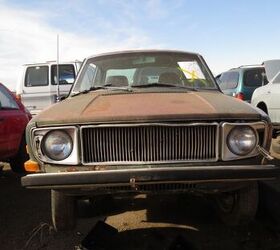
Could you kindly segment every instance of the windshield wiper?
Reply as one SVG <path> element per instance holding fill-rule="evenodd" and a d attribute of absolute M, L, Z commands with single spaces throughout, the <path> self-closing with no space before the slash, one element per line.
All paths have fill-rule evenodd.
<path fill-rule="evenodd" d="M 191 87 L 180 85 L 176 85 L 168 83 L 151 83 L 153 84 L 148 84 L 132 85 L 131 87 L 141 88 L 158 87 L 168 87 L 181 88 L 190 90 L 195 91 L 197 91 L 197 88 Z"/>
<path fill-rule="evenodd" d="M 70 96 L 72 97 L 82 94 L 86 94 L 92 91 L 103 89 L 110 90 L 121 90 L 125 91 L 132 92 L 132 89 L 130 88 L 122 88 L 118 87 L 104 86 L 95 86 L 91 87 L 88 89 L 75 93 L 72 95 Z"/>
<path fill-rule="evenodd" d="M 85 94 L 90 92 L 91 91 L 102 89 L 107 89 L 107 87 L 101 86 L 93 86 L 95 87 L 91 87 L 88 89 L 75 93 L 72 95 L 71 94 L 72 97 L 75 96 L 82 94 Z"/>

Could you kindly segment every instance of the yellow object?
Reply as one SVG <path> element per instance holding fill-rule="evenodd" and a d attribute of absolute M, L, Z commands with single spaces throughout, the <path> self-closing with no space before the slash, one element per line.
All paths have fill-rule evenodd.
<path fill-rule="evenodd" d="M 39 165 L 37 162 L 30 160 L 29 160 L 24 163 L 24 167 L 27 172 L 38 172 L 40 170 Z"/>

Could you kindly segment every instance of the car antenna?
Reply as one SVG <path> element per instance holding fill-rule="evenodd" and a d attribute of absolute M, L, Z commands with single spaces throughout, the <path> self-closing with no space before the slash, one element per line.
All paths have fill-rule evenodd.
<path fill-rule="evenodd" d="M 59 102 L 60 100 L 60 93 L 59 78 L 59 34 L 57 34 L 57 72 L 56 74 L 57 78 L 56 76 L 57 89 L 56 102 Z"/>

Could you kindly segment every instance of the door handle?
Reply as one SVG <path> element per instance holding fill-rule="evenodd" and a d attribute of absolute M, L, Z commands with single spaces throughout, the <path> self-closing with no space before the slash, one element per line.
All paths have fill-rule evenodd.
<path fill-rule="evenodd" d="M 267 91 L 267 94 L 271 94 L 271 91 Z"/>
<path fill-rule="evenodd" d="M 0 118 L 0 122 L 3 122 L 5 119 L 4 118 Z"/>

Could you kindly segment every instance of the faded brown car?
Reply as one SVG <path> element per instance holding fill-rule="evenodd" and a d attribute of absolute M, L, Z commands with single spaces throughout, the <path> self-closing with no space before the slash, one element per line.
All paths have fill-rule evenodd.
<path fill-rule="evenodd" d="M 32 119 L 27 128 L 27 137 L 30 160 L 26 164 L 26 170 L 35 172 L 22 178 L 22 185 L 28 188 L 44 188 L 51 189 L 52 201 L 52 218 L 56 230 L 72 228 L 75 224 L 75 201 L 81 197 L 90 199 L 103 194 L 118 195 L 133 193 L 188 192 L 210 194 L 214 199 L 222 219 L 229 224 L 247 223 L 254 218 L 258 203 L 258 180 L 272 179 L 279 175 L 279 168 L 269 163 L 270 156 L 267 152 L 271 141 L 271 125 L 267 115 L 248 104 L 222 94 L 205 62 L 199 54 L 176 51 L 146 51 L 128 51 L 103 54 L 86 59 L 68 98 L 60 103 L 54 105 Z"/>

